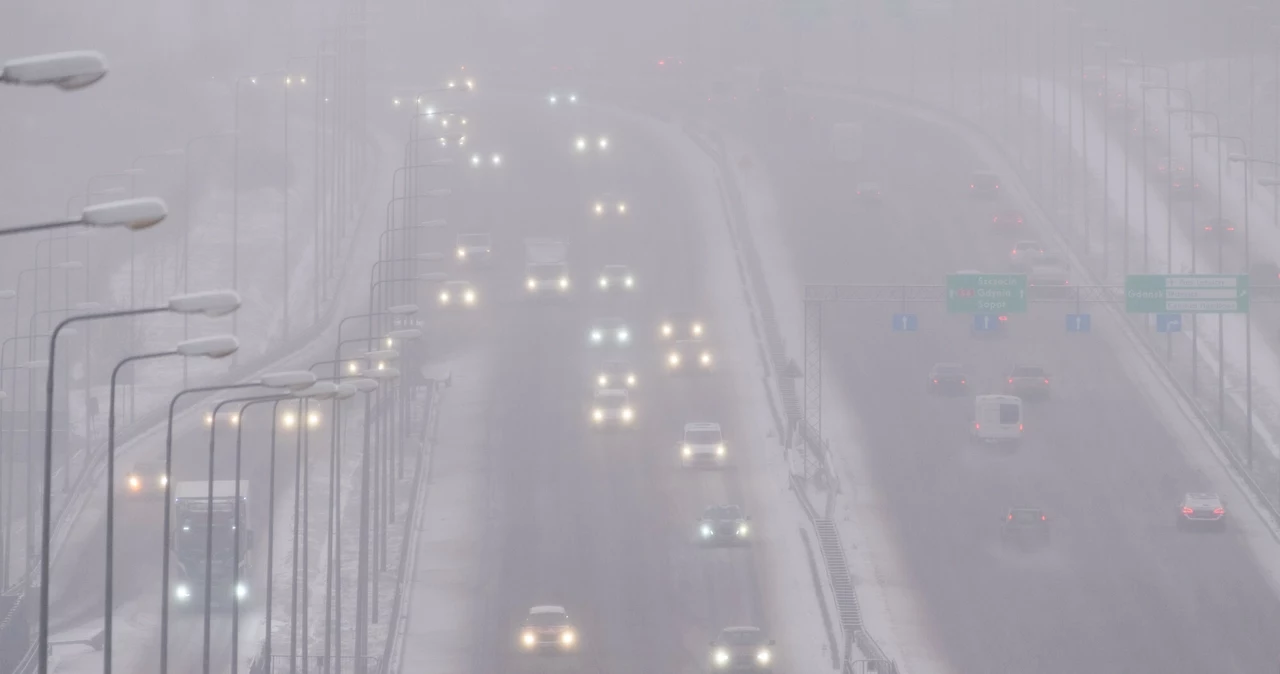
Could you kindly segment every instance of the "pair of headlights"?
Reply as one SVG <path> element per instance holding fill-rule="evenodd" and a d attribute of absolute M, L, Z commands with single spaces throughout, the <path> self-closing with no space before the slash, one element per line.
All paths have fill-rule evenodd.
<path fill-rule="evenodd" d="M 529 277 L 526 284 L 528 290 L 533 291 L 537 290 L 539 286 L 539 280 L 535 278 Z M 568 290 L 570 283 L 569 278 L 566 276 L 558 279 L 557 284 L 560 290 Z"/>
<path fill-rule="evenodd" d="M 724 444 L 719 444 L 715 446 L 715 453 L 716 457 L 721 458 L 725 456 L 726 452 L 726 448 Z M 693 456 L 693 446 L 686 444 L 682 446 L 682 455 L 687 458 Z"/>
<path fill-rule="evenodd" d="M 192 592 L 189 585 L 181 584 L 175 587 L 175 597 L 179 600 L 189 600 L 192 596 Z M 234 593 L 237 600 L 242 600 L 246 598 L 248 593 L 247 586 L 243 583 L 239 583 L 235 586 Z"/>
<path fill-rule="evenodd" d="M 718 666 L 725 666 L 729 664 L 731 658 L 729 652 L 724 649 L 717 649 L 713 655 L 713 661 Z M 771 661 L 771 652 L 767 649 L 761 648 L 756 654 L 756 661 L 762 665 L 768 665 Z"/>
<path fill-rule="evenodd" d="M 700 533 L 703 538 L 710 538 L 715 534 L 712 525 L 703 523 L 700 528 Z M 749 532 L 748 524 L 742 523 L 736 528 L 735 535 L 739 537 L 746 537 Z"/>
<path fill-rule="evenodd" d="M 564 630 L 560 635 L 558 640 L 561 645 L 568 647 L 576 644 L 576 633 L 572 630 Z M 531 631 L 525 631 L 522 635 L 521 639 L 523 644 L 527 647 L 534 647 L 537 643 L 537 637 L 535 633 Z"/>
<path fill-rule="evenodd" d="M 611 380 L 610 379 L 609 375 L 602 374 L 597 377 L 597 385 L 602 388 L 608 387 Z M 636 384 L 636 378 L 634 374 L 628 374 L 623 379 L 627 387 L 634 387 Z"/>
<path fill-rule="evenodd" d="M 624 407 L 621 411 L 620 417 L 623 422 L 631 422 L 634 418 L 634 413 L 632 408 L 628 407 Z M 605 411 L 600 408 L 593 409 L 593 420 L 599 423 L 605 421 Z"/>
<path fill-rule="evenodd" d="M 461 295 L 461 300 L 464 304 L 471 305 L 475 304 L 476 300 L 476 294 L 474 290 L 466 290 Z M 447 291 L 441 291 L 439 298 L 441 304 L 446 305 L 450 304 L 453 299 L 452 295 Z"/>
<path fill-rule="evenodd" d="M 677 352 L 673 352 L 669 354 L 667 360 L 670 367 L 678 367 L 681 363 L 683 358 L 681 354 Z M 705 367 L 711 365 L 712 359 L 710 352 L 703 352 L 699 355 L 698 360 L 699 364 Z"/>

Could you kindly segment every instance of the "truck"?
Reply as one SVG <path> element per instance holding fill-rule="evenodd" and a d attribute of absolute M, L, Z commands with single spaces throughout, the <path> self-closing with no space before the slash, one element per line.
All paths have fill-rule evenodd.
<path fill-rule="evenodd" d="M 526 289 L 531 296 L 550 294 L 555 295 L 564 295 L 570 291 L 570 277 L 567 262 L 567 247 L 565 243 L 556 240 L 543 238 L 526 238 L 525 242 L 526 254 Z"/>
<path fill-rule="evenodd" d="M 832 125 L 830 135 L 829 154 L 837 161 L 845 163 L 856 163 L 861 161 L 863 148 L 863 125 L 858 122 L 839 122 Z"/>
<path fill-rule="evenodd" d="M 209 481 L 179 481 L 174 484 L 174 528 L 171 538 L 171 548 L 174 565 L 171 590 L 175 605 L 192 607 L 203 606 L 207 599 L 211 606 L 226 607 L 237 603 L 242 604 L 249 598 L 250 562 L 254 539 L 248 516 L 249 481 L 240 481 L 237 500 L 237 482 L 233 480 L 215 480 L 212 484 L 212 500 Z M 212 521 L 212 554 L 206 557 L 206 543 L 209 539 L 209 522 Z M 205 597 L 207 579 L 211 579 L 211 596 Z"/>

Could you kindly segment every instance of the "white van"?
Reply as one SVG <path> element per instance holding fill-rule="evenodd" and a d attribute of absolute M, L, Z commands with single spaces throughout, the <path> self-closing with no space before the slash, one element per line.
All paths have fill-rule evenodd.
<path fill-rule="evenodd" d="M 1020 442 L 1023 430 L 1023 404 L 1020 397 L 1007 395 L 980 395 L 975 397 L 974 419 L 971 434 L 973 440 L 988 443 L 1006 442 L 1016 444 Z"/>

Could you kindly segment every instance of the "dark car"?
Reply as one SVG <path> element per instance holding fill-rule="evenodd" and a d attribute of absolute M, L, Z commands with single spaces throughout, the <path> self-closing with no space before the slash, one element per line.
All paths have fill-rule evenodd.
<path fill-rule="evenodd" d="M 968 377 L 963 366 L 956 363 L 939 363 L 932 367 L 928 376 L 927 389 L 930 394 L 954 396 L 967 394 L 969 388 L 967 382 Z"/>
<path fill-rule="evenodd" d="M 1049 522 L 1044 512 L 1040 509 L 1020 508 L 1011 508 L 1003 520 L 1001 532 L 1002 543 L 1006 545 L 1017 545 L 1024 546 L 1047 545 L 1051 540 Z"/>
<path fill-rule="evenodd" d="M 1226 530 L 1226 517 L 1225 504 L 1217 494 L 1207 493 L 1187 493 L 1178 504 L 1177 524 L 1179 529 L 1186 530 L 1203 528 L 1218 531 Z"/>
<path fill-rule="evenodd" d="M 979 171 L 972 175 L 969 187 L 969 192 L 972 196 L 989 198 L 999 196 L 1001 187 L 999 176 L 995 173 L 984 171 Z"/>
<path fill-rule="evenodd" d="M 125 493 L 131 498 L 163 499 L 168 483 L 168 479 L 163 462 L 139 462 L 126 474 L 124 479 Z"/>
<path fill-rule="evenodd" d="M 774 657 L 773 651 L 774 641 L 767 639 L 762 630 L 755 626 L 725 627 L 711 643 L 711 657 L 713 671 L 741 671 L 772 672 Z"/>
<path fill-rule="evenodd" d="M 697 540 L 704 544 L 717 545 L 739 545 L 747 543 L 750 539 L 750 517 L 744 515 L 740 507 L 736 505 L 719 505 L 707 507 L 698 521 L 697 530 Z"/>

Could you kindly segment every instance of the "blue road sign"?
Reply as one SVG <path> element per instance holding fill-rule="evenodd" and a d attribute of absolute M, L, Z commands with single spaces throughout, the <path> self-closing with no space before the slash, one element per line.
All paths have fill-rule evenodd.
<path fill-rule="evenodd" d="M 994 314 L 974 314 L 973 319 L 973 330 L 981 332 L 997 331 L 1000 326 L 999 316 Z"/>
<path fill-rule="evenodd" d="M 918 318 L 916 314 L 898 313 L 893 315 L 893 331 L 898 332 L 913 332 L 917 331 L 918 325 Z"/>
<path fill-rule="evenodd" d="M 1068 314 L 1066 317 L 1066 331 L 1070 333 L 1087 333 L 1091 331 L 1091 314 Z"/>
<path fill-rule="evenodd" d="M 1157 331 L 1161 333 L 1170 333 L 1181 332 L 1182 328 L 1182 318 L 1181 314 L 1156 314 L 1156 323 Z"/>

